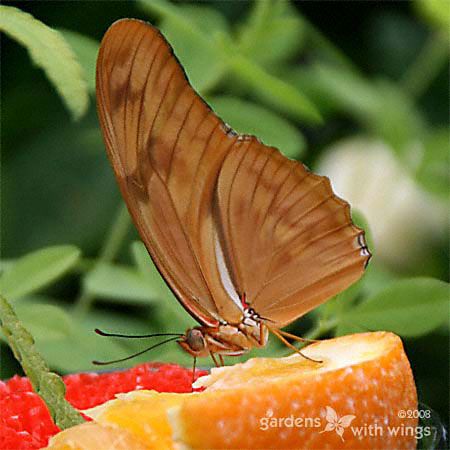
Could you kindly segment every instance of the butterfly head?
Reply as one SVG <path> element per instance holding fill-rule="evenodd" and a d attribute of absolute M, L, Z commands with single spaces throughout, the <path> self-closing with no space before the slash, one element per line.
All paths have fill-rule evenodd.
<path fill-rule="evenodd" d="M 186 333 L 178 343 L 185 350 L 189 353 L 194 356 L 202 356 L 208 348 L 204 333 L 200 329 L 196 328 L 192 328 L 188 330 L 187 329 Z"/>

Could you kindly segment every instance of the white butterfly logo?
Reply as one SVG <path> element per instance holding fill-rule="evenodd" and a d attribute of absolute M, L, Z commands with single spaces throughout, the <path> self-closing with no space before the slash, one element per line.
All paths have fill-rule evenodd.
<path fill-rule="evenodd" d="M 326 415 L 325 420 L 328 422 L 324 430 L 319 433 L 327 432 L 335 430 L 340 437 L 343 442 L 344 442 L 343 434 L 345 429 L 350 426 L 351 422 L 355 419 L 356 415 L 346 415 L 339 418 L 335 410 L 329 406 L 326 406 Z"/>

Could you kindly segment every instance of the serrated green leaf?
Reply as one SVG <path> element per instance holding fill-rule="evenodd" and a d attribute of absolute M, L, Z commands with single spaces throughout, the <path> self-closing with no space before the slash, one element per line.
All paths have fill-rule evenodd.
<path fill-rule="evenodd" d="M 133 303 L 149 305 L 154 300 L 158 297 L 158 294 L 139 272 L 135 269 L 123 266 L 102 263 L 88 273 L 84 280 L 84 286 L 88 294 L 100 299 L 104 299 L 121 303 Z"/>
<path fill-rule="evenodd" d="M 71 30 L 61 29 L 58 30 L 69 44 L 76 55 L 80 64 L 83 69 L 88 88 L 91 93 L 95 93 L 95 89 L 96 83 L 95 79 L 96 61 L 99 48 L 99 43 L 94 39 Z"/>
<path fill-rule="evenodd" d="M 11 6 L 1 5 L 0 10 L 0 31 L 2 31 L 21 44 L 27 49 L 33 62 L 44 70 L 47 76 L 58 92 L 75 119 L 82 117 L 87 110 L 89 101 L 86 81 L 83 77 L 83 71 L 73 52 L 60 33 L 44 24 L 31 15 Z"/>
<path fill-rule="evenodd" d="M 64 338 L 71 332 L 72 322 L 68 314 L 61 308 L 54 305 L 31 303 L 25 302 L 18 302 L 15 306 L 16 313 L 22 323 L 30 332 L 35 339 L 43 342 L 50 341 L 56 341 Z"/>
<path fill-rule="evenodd" d="M 429 278 L 415 278 L 411 279 L 404 279 L 392 283 L 387 287 L 354 308 L 346 314 L 344 322 L 355 327 L 360 327 L 370 330 L 388 330 L 406 337 L 414 337 L 426 334 L 436 329 L 448 320 L 449 314 L 449 284 L 442 281 Z"/>
<path fill-rule="evenodd" d="M 20 258 L 1 275 L 0 280 L 0 292 L 4 295 L 12 299 L 17 299 L 41 289 L 62 276 L 76 264 L 81 254 L 80 250 L 73 246 L 66 245 L 62 246 L 52 246 L 28 254 Z"/>
<path fill-rule="evenodd" d="M 0 319 L 2 330 L 5 335 L 16 358 L 20 363 L 25 373 L 32 384 L 34 389 L 45 402 L 56 425 L 63 429 L 85 422 L 82 417 L 65 399 L 65 386 L 63 381 L 57 374 L 50 371 L 46 363 L 35 347 L 34 339 L 31 335 L 23 326 L 18 319 L 12 308 L 6 300 L 0 296 Z"/>
<path fill-rule="evenodd" d="M 297 158 L 303 154 L 305 147 L 305 141 L 302 135 L 297 128 L 284 119 L 263 107 L 248 101 L 245 101 L 235 97 L 227 96 L 208 98 L 208 102 L 216 113 L 227 123 L 234 129 L 240 133 L 256 135 L 265 145 L 277 147 L 287 156 L 291 158 Z"/>

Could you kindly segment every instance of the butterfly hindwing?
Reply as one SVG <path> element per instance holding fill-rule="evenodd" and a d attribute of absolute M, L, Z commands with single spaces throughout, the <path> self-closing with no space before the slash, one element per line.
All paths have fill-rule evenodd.
<path fill-rule="evenodd" d="M 289 323 L 347 287 L 361 277 L 369 256 L 363 240 L 363 231 L 352 224 L 349 205 L 334 194 L 328 179 L 311 173 L 301 164 L 282 156 L 278 150 L 264 145 L 252 137 L 252 143 L 244 152 L 237 150 L 228 154 L 219 176 L 217 192 L 218 204 L 227 250 L 232 256 L 232 272 L 236 274 L 239 292 L 245 293 L 248 303 L 263 317 L 268 318 L 279 326 Z"/>

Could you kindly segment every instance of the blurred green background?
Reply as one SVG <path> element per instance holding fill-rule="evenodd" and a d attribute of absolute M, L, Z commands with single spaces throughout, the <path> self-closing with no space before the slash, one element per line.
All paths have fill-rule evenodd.
<path fill-rule="evenodd" d="M 437 411 L 448 422 L 449 351 L 448 230 L 449 146 L 448 107 L 449 8 L 447 0 L 368 2 L 206 1 L 200 3 L 153 1 L 121 2 L 4 2 L 0 24 L 2 35 L 1 71 L 2 119 L 2 249 L 0 291 L 13 305 L 20 319 L 36 338 L 37 346 L 52 367 L 62 373 L 95 369 L 90 360 L 119 358 L 145 347 L 146 343 L 101 338 L 92 332 L 95 327 L 117 332 L 138 333 L 181 331 L 194 324 L 163 283 L 142 246 L 124 208 L 105 153 L 95 112 L 94 75 L 96 54 L 101 37 L 112 22 L 123 17 L 141 18 L 159 26 L 172 44 L 191 81 L 223 119 L 238 131 L 258 135 L 265 143 L 277 146 L 289 157 L 299 159 L 319 173 L 329 175 L 336 191 L 354 206 L 354 219 L 367 229 L 374 256 L 364 279 L 288 328 L 302 336 L 324 337 L 367 330 L 392 330 L 402 336 L 417 382 L 420 400 Z M 190 365 L 190 359 L 173 343 L 123 365 L 156 359 Z M 2 340 L 1 374 L 4 379 L 22 371 Z M 266 349 L 251 354 L 282 355 L 287 350 L 272 341 Z"/>

